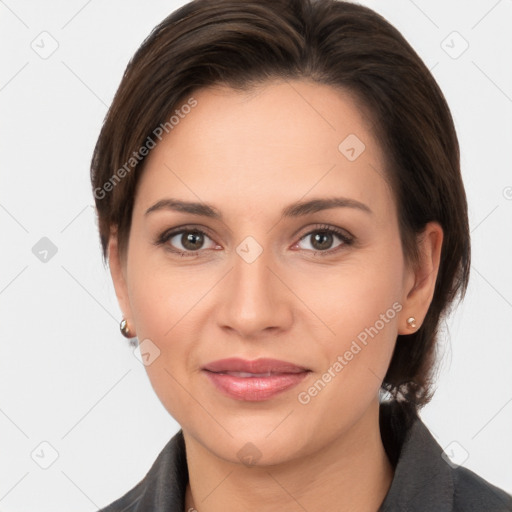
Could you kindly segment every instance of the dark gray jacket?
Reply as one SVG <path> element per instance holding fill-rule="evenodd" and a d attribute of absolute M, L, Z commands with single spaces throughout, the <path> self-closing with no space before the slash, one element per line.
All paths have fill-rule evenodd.
<path fill-rule="evenodd" d="M 397 403 L 381 405 L 380 423 L 383 442 L 391 462 L 396 467 L 391 487 L 378 512 L 512 512 L 512 497 L 462 466 L 456 466 L 443 457 L 443 451 L 420 419 L 416 417 L 407 420 L 407 414 L 403 414 Z M 185 512 L 184 499 L 188 476 L 184 439 L 181 429 L 163 449 L 145 477 L 129 492 L 101 511 L 105 512 Z"/>

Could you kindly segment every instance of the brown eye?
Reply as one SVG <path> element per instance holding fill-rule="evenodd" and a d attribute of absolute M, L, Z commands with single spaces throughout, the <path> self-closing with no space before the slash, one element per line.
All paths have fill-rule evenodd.
<path fill-rule="evenodd" d="M 317 229 L 311 231 L 302 237 L 294 247 L 311 252 L 330 254 L 334 252 L 339 248 L 340 249 L 344 246 L 351 246 L 354 242 L 354 237 L 337 228 L 322 226 Z"/>
<path fill-rule="evenodd" d="M 191 253 L 199 251 L 203 249 L 213 249 L 217 247 L 217 244 L 203 232 L 198 230 L 181 230 L 164 236 L 160 243 L 165 243 L 170 245 L 172 250 L 179 253 Z"/>
<path fill-rule="evenodd" d="M 319 251 L 326 251 L 342 245 L 344 242 L 339 235 L 331 231 L 323 230 L 318 230 L 307 234 L 307 235 L 302 238 L 298 245 L 303 244 L 300 248 L 308 250 Z"/>
<path fill-rule="evenodd" d="M 204 243 L 204 237 L 201 233 L 195 232 L 189 233 L 182 233 L 180 241 L 183 247 L 188 250 L 197 250 L 201 248 Z"/>
<path fill-rule="evenodd" d="M 331 233 L 325 232 L 318 232 L 311 236 L 311 244 L 315 249 L 319 250 L 323 250 L 330 249 L 332 245 L 334 237 Z"/>

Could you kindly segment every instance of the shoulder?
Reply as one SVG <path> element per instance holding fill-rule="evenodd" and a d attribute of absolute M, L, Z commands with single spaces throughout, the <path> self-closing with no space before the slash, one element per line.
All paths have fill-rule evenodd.
<path fill-rule="evenodd" d="M 127 512 L 166 511 L 183 510 L 185 492 L 188 479 L 185 445 L 181 429 L 165 446 L 143 479 L 134 487 L 121 497 L 106 507 L 102 508 L 99 512 Z"/>
<path fill-rule="evenodd" d="M 508 512 L 512 512 L 512 497 L 466 468 L 452 463 L 420 418 L 414 414 L 409 414 L 401 404 L 391 403 L 381 408 L 381 433 L 388 456 L 395 469 L 393 481 L 379 512 Z"/>
<path fill-rule="evenodd" d="M 470 470 L 460 466 L 452 470 L 452 477 L 454 485 L 454 511 L 459 512 L 479 512 L 483 510 L 487 512 L 508 512 L 512 511 L 512 497 L 501 489 L 491 484 Z"/>
<path fill-rule="evenodd" d="M 146 486 L 144 479 L 132 489 L 123 496 L 118 499 L 106 507 L 102 508 L 99 512 L 134 512 L 138 510 L 138 505 L 144 492 Z"/>

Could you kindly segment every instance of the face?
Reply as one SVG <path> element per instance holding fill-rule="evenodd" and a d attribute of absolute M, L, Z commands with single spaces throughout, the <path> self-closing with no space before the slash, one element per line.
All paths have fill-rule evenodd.
<path fill-rule="evenodd" d="M 413 313 L 419 325 L 428 307 L 430 291 L 415 287 L 417 276 L 405 263 L 400 240 L 395 200 L 386 180 L 385 157 L 360 110 L 347 94 L 320 84 L 298 81 L 289 83 L 271 82 L 248 93 L 219 87 L 201 90 L 194 94 L 197 104 L 150 153 L 137 190 L 127 251 L 120 259 L 114 238 L 110 243 L 112 273 L 123 313 L 149 354 L 146 368 L 154 390 L 169 413 L 179 422 L 187 436 L 224 460 L 240 462 L 241 457 L 253 455 L 259 464 L 274 464 L 310 454 L 332 444 L 364 424 L 369 412 L 378 410 L 378 391 L 390 361 L 397 334 L 406 334 L 406 318 Z"/>

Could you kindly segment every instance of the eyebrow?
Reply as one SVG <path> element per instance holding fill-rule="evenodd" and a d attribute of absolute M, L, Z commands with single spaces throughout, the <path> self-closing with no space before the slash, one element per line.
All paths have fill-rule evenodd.
<path fill-rule="evenodd" d="M 308 201 L 294 203 L 283 209 L 281 217 L 296 217 L 305 215 L 328 209 L 340 207 L 357 209 L 367 213 L 372 214 L 372 210 L 365 204 L 353 199 L 341 197 L 334 197 L 332 198 L 313 199 Z"/>
<path fill-rule="evenodd" d="M 222 216 L 218 210 L 214 207 L 205 203 L 199 202 L 191 202 L 174 199 L 168 198 L 170 199 L 164 199 L 159 201 L 145 211 L 145 216 L 153 212 L 161 210 L 169 210 L 186 213 L 199 216 L 203 216 L 221 220 Z"/>
<path fill-rule="evenodd" d="M 281 218 L 288 217 L 298 217 L 328 209 L 336 208 L 340 207 L 356 209 L 369 214 L 373 214 L 372 210 L 365 204 L 353 199 L 341 197 L 335 197 L 331 198 L 324 198 L 294 203 L 284 208 L 281 213 Z M 221 212 L 213 206 L 203 202 L 190 202 L 169 198 L 167 199 L 162 199 L 146 210 L 145 215 L 162 210 L 169 210 L 222 220 Z"/>

